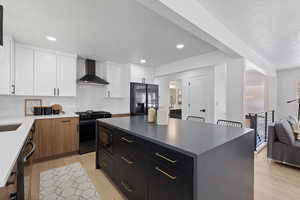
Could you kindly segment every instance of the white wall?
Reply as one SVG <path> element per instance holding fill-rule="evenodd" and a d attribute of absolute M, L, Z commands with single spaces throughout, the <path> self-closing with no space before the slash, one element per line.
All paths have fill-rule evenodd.
<path fill-rule="evenodd" d="M 215 65 L 215 80 L 214 78 L 215 84 L 215 121 L 217 121 L 219 119 L 227 119 L 227 91 L 226 93 L 227 87 L 227 65 L 225 64 Z"/>
<path fill-rule="evenodd" d="M 295 103 L 287 104 L 286 101 L 291 100 L 297 98 L 297 90 L 296 83 L 300 78 L 300 69 L 291 69 L 287 70 L 277 71 L 277 91 L 278 99 L 277 97 L 278 105 L 278 112 L 277 116 L 280 118 L 284 118 L 290 115 L 297 117 L 298 105 L 295 101 Z"/>
<path fill-rule="evenodd" d="M 182 118 L 185 119 L 188 115 L 188 86 L 187 84 L 190 79 L 191 78 L 199 76 L 207 75 L 209 83 L 208 87 L 210 88 L 209 91 L 209 100 L 208 111 L 210 112 L 209 116 L 212 116 L 206 121 L 211 122 L 215 121 L 214 120 L 214 68 L 212 67 L 205 67 L 199 69 L 182 72 L 168 75 L 155 78 L 155 83 L 159 85 L 159 91 L 160 100 L 159 98 L 160 107 L 168 108 L 169 106 L 169 82 L 175 80 L 181 80 L 182 84 Z"/>
<path fill-rule="evenodd" d="M 245 92 L 244 94 L 245 73 L 245 63 L 244 59 L 233 59 L 227 63 L 227 119 L 230 120 L 243 122 L 244 120 L 244 98 Z"/>
<path fill-rule="evenodd" d="M 212 66 L 220 64 L 227 62 L 230 58 L 220 51 L 214 51 L 214 52 L 203 54 L 198 56 L 192 57 L 174 62 L 169 64 L 157 67 L 155 71 L 155 75 L 156 77 L 161 76 L 165 76 L 165 75 L 177 73 L 191 70 L 195 70 L 204 67 Z"/>
<path fill-rule="evenodd" d="M 208 85 L 210 93 L 210 109 L 212 118 L 207 121 L 214 122 L 219 119 L 225 119 L 244 122 L 244 98 L 245 64 L 245 60 L 241 58 L 237 59 L 230 59 L 229 57 L 225 56 L 221 59 L 214 61 L 212 55 L 201 56 L 195 57 L 188 59 L 182 60 L 163 66 L 156 69 L 156 81 L 160 86 L 160 105 L 168 106 L 168 82 L 171 80 L 181 79 L 183 84 L 183 118 L 188 115 L 187 100 L 187 87 L 185 87 L 185 82 L 191 77 L 207 73 L 210 78 L 210 85 Z M 204 63 L 213 63 L 213 65 L 204 67 Z M 171 73 L 175 71 L 179 73 Z"/>
<path fill-rule="evenodd" d="M 277 110 L 277 75 L 276 77 L 272 77 L 268 76 L 267 79 L 266 84 L 266 88 L 267 100 L 265 105 L 268 110 Z"/>
<path fill-rule="evenodd" d="M 152 84 L 154 83 L 154 70 L 156 70 L 152 67 L 144 66 L 133 64 L 131 64 L 131 82 L 135 82 L 142 83 L 142 79 L 145 78 L 145 83 Z"/>
<path fill-rule="evenodd" d="M 267 78 L 265 75 L 261 73 L 256 70 L 250 69 L 251 70 L 247 69 L 245 75 L 245 114 L 250 113 L 255 113 L 264 112 L 268 110 L 267 105 L 269 98 L 268 99 L 267 84 Z"/>

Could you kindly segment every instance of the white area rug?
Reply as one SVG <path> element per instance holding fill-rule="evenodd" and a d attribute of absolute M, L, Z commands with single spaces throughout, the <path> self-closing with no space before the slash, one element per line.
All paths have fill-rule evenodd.
<path fill-rule="evenodd" d="M 40 200 L 100 200 L 100 197 L 91 181 L 82 167 L 80 163 L 76 163 L 59 168 L 51 169 L 41 173 L 40 176 Z"/>

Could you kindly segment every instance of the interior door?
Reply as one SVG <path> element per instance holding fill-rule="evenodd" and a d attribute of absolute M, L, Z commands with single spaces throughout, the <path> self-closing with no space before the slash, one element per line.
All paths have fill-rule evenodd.
<path fill-rule="evenodd" d="M 209 87 L 208 76 L 201 76 L 190 79 L 188 82 L 188 94 L 189 96 L 188 101 L 189 99 L 188 108 L 188 115 L 191 116 L 195 116 L 204 117 L 206 120 L 211 118 L 210 117 L 209 104 Z"/>
<path fill-rule="evenodd" d="M 56 71 L 57 65 L 57 56 L 53 54 L 46 52 L 39 51 L 35 51 L 35 95 L 38 96 L 54 96 L 56 85 L 57 69 Z"/>

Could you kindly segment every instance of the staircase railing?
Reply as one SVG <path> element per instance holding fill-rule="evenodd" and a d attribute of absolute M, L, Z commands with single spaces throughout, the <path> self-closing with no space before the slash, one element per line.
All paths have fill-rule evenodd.
<path fill-rule="evenodd" d="M 246 115 L 246 125 L 249 129 L 250 128 L 254 129 L 255 135 L 255 150 L 258 151 L 264 147 L 266 145 L 268 137 L 268 125 L 275 122 L 275 111 L 273 110 L 271 111 L 264 112 L 258 113 L 250 113 Z"/>

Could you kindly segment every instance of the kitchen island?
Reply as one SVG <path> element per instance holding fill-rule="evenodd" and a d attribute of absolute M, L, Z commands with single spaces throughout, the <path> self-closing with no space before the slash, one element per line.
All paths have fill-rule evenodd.
<path fill-rule="evenodd" d="M 221 127 L 213 124 L 173 119 L 169 119 L 169 125 L 158 125 L 146 122 L 146 118 L 142 116 L 136 116 L 134 117 L 129 117 L 105 119 L 98 120 L 97 125 L 97 136 L 96 167 L 102 169 L 125 195 L 130 200 L 163 200 L 167 199 L 178 200 L 230 200 L 234 199 L 243 200 L 253 200 L 254 188 L 254 132 L 250 129 L 244 129 L 232 127 Z"/>

